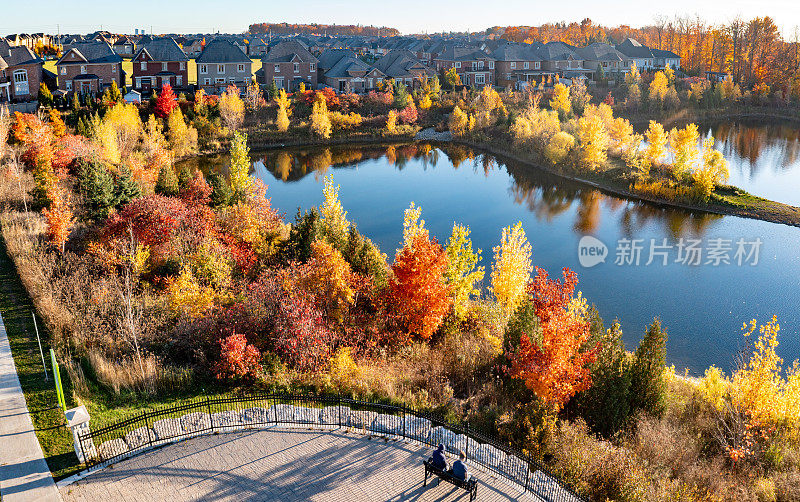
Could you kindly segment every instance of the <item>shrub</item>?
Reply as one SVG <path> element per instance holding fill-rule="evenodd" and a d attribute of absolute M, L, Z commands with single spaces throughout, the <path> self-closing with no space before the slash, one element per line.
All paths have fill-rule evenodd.
<path fill-rule="evenodd" d="M 257 348 L 247 342 L 245 335 L 234 333 L 220 340 L 220 359 L 215 366 L 214 370 L 217 377 L 221 379 L 226 378 L 233 378 L 256 377 L 260 369 L 260 363 L 261 355 Z"/>
<path fill-rule="evenodd" d="M 545 156 L 555 165 L 561 163 L 568 156 L 575 144 L 575 138 L 568 133 L 561 131 L 552 136 L 545 150 Z"/>

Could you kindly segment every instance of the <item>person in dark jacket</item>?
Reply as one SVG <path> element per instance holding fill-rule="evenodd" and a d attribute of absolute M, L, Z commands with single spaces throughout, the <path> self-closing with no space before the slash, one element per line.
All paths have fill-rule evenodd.
<path fill-rule="evenodd" d="M 433 453 L 429 460 L 435 468 L 445 471 L 448 469 L 448 465 L 446 459 L 444 455 L 444 448 L 443 444 L 439 444 L 437 448 Z"/>
<path fill-rule="evenodd" d="M 455 461 L 451 469 L 451 473 L 456 477 L 464 481 L 468 481 L 470 477 L 465 461 L 466 457 L 462 450 L 459 454 L 459 460 Z"/>

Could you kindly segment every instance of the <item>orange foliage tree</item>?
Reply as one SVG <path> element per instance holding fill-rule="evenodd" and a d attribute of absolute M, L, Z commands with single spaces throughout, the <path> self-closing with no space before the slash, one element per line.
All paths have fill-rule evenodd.
<path fill-rule="evenodd" d="M 43 208 L 42 213 L 45 217 L 47 224 L 46 234 L 51 244 L 63 253 L 65 244 L 72 228 L 73 222 L 73 213 L 69 206 L 63 189 L 56 184 L 51 191 L 51 203 L 49 208 Z"/>
<path fill-rule="evenodd" d="M 220 340 L 221 351 L 220 359 L 215 366 L 215 373 L 217 377 L 221 379 L 228 378 L 256 377 L 260 366 L 260 353 L 256 347 L 247 343 L 246 335 L 234 333 Z"/>
<path fill-rule="evenodd" d="M 414 333 L 425 339 L 429 339 L 439 326 L 442 319 L 450 309 L 452 302 L 450 287 L 445 283 L 444 276 L 448 263 L 446 252 L 435 239 L 431 240 L 426 229 L 421 229 L 397 252 L 392 269 L 394 273 L 389 288 L 390 301 L 400 321 L 409 333 Z"/>
<path fill-rule="evenodd" d="M 526 385 L 541 401 L 559 411 L 573 395 L 591 387 L 590 364 L 595 361 L 598 347 L 588 350 L 581 350 L 589 336 L 589 324 L 580 311 L 573 308 L 573 293 L 578 280 L 576 274 L 567 268 L 563 268 L 563 282 L 549 279 L 546 271 L 537 266 L 535 279 L 528 285 L 528 292 L 539 320 L 540 332 L 538 338 L 530 334 L 522 334 L 518 350 L 509 355 L 512 377 L 523 379 Z"/>

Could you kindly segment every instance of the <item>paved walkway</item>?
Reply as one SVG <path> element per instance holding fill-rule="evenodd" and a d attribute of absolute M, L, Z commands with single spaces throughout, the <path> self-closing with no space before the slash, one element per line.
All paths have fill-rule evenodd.
<path fill-rule="evenodd" d="M 64 501 L 140 501 L 144 500 L 177 502 L 186 500 L 277 501 L 328 501 L 335 502 L 416 500 L 421 501 L 469 501 L 468 493 L 446 483 L 436 486 L 435 480 L 423 488 L 424 471 L 420 463 L 431 451 L 418 445 L 341 431 L 325 431 L 298 429 L 268 429 L 204 436 L 166 446 L 123 461 L 60 489 Z M 540 499 L 521 494 L 521 488 L 479 471 L 473 471 L 479 480 L 478 498 L 481 502 L 534 501 Z"/>
<path fill-rule="evenodd" d="M 34 430 L 17 374 L 4 325 L 0 315 L 0 494 L 3 502 L 52 501 L 61 501 Z"/>

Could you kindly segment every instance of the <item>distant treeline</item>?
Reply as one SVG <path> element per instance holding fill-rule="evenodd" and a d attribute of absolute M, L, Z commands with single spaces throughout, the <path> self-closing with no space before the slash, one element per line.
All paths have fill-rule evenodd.
<path fill-rule="evenodd" d="M 351 36 L 358 35 L 381 36 L 397 36 L 400 32 L 395 28 L 354 25 L 301 24 L 279 23 L 256 23 L 249 26 L 249 33 L 254 34 L 272 33 L 275 34 L 293 34 L 297 33 L 312 34 L 325 34 L 333 36 Z"/>

